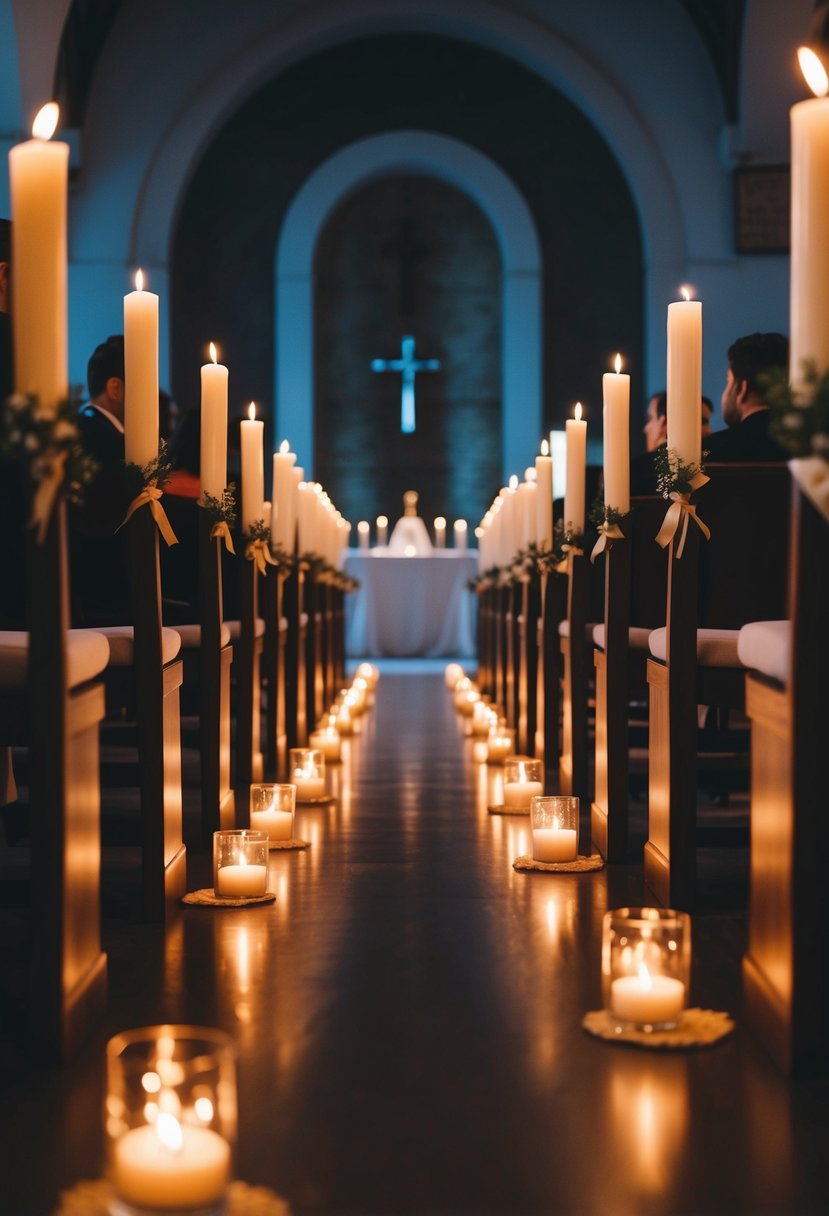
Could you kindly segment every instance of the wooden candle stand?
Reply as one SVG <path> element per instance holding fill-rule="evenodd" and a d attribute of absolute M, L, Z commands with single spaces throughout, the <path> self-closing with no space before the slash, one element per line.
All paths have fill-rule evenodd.
<path fill-rule="evenodd" d="M 202 847 L 211 848 L 214 831 L 233 828 L 235 820 L 235 802 L 230 780 L 230 673 L 233 651 L 230 645 L 222 646 L 223 607 L 222 602 L 222 540 L 211 536 L 213 522 L 208 512 L 199 509 L 199 616 L 201 629 L 199 653 L 200 699 L 200 761 L 202 812 Z"/>
<path fill-rule="evenodd" d="M 582 551 L 570 548 L 566 559 L 567 581 L 567 608 L 568 634 L 561 637 L 560 646 L 563 667 L 562 714 L 562 743 L 559 764 L 560 793 L 585 798 L 587 793 L 588 719 L 587 693 L 588 671 L 588 646 L 586 636 L 588 596 L 588 560 Z"/>
<path fill-rule="evenodd" d="M 287 750 L 285 689 L 285 654 L 287 623 L 284 617 L 284 590 L 286 575 L 270 565 L 263 580 L 262 596 L 263 600 L 262 613 L 265 623 L 265 634 L 263 658 L 264 670 L 264 684 L 267 690 L 267 700 L 265 716 L 265 769 L 269 779 L 277 780 L 286 772 Z"/>

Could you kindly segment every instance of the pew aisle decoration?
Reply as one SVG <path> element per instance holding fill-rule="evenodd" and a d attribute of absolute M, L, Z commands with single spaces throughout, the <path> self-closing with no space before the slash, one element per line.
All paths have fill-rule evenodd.
<path fill-rule="evenodd" d="M 307 847 L 307 842 L 294 840 L 293 833 L 295 817 L 296 787 L 288 783 L 253 783 L 250 788 L 250 815 L 251 829 L 267 833 L 269 840 L 269 849 L 295 847 Z"/>
<path fill-rule="evenodd" d="M 132 497 L 124 519 L 116 531 L 125 526 L 135 512 L 144 505 L 148 506 L 157 527 L 168 546 L 179 543 L 160 501 L 163 495 L 163 489 L 169 479 L 172 470 L 165 439 L 161 439 L 158 443 L 157 455 L 142 466 L 130 461 L 126 462 L 126 479 L 128 490 Z"/>
<path fill-rule="evenodd" d="M 314 748 L 292 748 L 289 752 L 289 765 L 288 770 L 291 783 L 296 787 L 296 802 L 302 804 L 321 804 L 331 802 L 331 797 L 326 793 L 325 772 L 325 761 L 321 751 Z"/>
<path fill-rule="evenodd" d="M 504 800 L 503 804 L 494 804 L 487 806 L 490 814 L 529 816 L 531 799 L 544 793 L 544 770 L 542 761 L 526 755 L 511 755 L 505 758 L 503 782 Z"/>
<path fill-rule="evenodd" d="M 235 483 L 226 484 L 227 460 L 228 368 L 218 362 L 216 344 L 210 341 L 209 348 L 211 361 L 201 366 L 201 422 L 200 445 L 201 493 L 198 504 L 207 514 L 212 523 L 210 537 L 222 539 L 228 552 L 235 555 L 231 531 L 236 521 Z"/>
<path fill-rule="evenodd" d="M 677 558 L 681 558 L 690 520 L 694 522 L 706 539 L 710 539 L 710 530 L 697 514 L 695 505 L 691 501 L 692 492 L 710 481 L 699 463 L 685 464 L 674 449 L 668 447 L 657 450 L 654 459 L 658 492 L 663 498 L 672 500 L 655 541 L 663 548 L 670 544 L 677 531 L 681 529 L 680 541 L 677 550 Z"/>
<path fill-rule="evenodd" d="M 205 511 L 212 524 L 210 533 L 211 539 L 221 538 L 229 552 L 235 556 L 235 550 L 231 531 L 236 522 L 236 484 L 232 482 L 223 488 L 219 497 L 215 497 L 203 490 L 198 500 L 198 506 Z"/>
<path fill-rule="evenodd" d="M 807 359 L 803 366 L 797 391 L 791 387 L 784 373 L 769 377 L 767 395 L 772 413 L 772 430 L 776 438 L 793 456 L 788 466 L 804 494 L 829 523 L 829 371 L 821 375 L 815 362 Z"/>
<path fill-rule="evenodd" d="M 269 836 L 267 831 L 247 829 L 231 829 L 214 832 L 213 872 L 215 896 L 224 898 L 261 897 L 267 893 Z"/>
<path fill-rule="evenodd" d="M 222 1210 L 222 1216 L 292 1216 L 292 1210 L 284 1198 L 265 1186 L 252 1186 L 240 1180 L 230 1181 Z M 54 1216 L 114 1216 L 116 1197 L 112 1187 L 107 1180 L 83 1180 L 61 1193 L 59 1205 Z"/>
<path fill-rule="evenodd" d="M 522 855 L 513 860 L 513 868 L 517 871 L 556 873 L 575 873 L 594 872 L 604 868 L 604 862 L 600 855 L 582 856 L 578 852 L 579 818 L 580 801 L 577 797 L 558 795 L 535 795 L 531 798 L 529 815 L 532 839 L 532 856 Z"/>
<path fill-rule="evenodd" d="M 603 464 L 604 498 L 600 518 L 595 511 L 590 514 L 600 535 L 591 553 L 591 562 L 615 541 L 625 539 L 619 524 L 630 511 L 629 403 L 630 399 L 630 375 L 621 372 L 621 355 L 615 357 L 614 372 L 603 374 Z"/>

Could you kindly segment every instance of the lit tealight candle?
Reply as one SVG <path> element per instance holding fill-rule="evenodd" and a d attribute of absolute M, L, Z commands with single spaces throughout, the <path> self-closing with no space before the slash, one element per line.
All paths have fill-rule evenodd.
<path fill-rule="evenodd" d="M 612 981 L 610 988 L 611 1013 L 620 1020 L 638 1025 L 652 1025 L 671 1026 L 679 1020 L 685 1005 L 685 986 L 680 980 L 664 975 L 651 975 L 646 963 L 640 963 L 637 974 L 618 978 Z"/>
<path fill-rule="evenodd" d="M 248 862 L 241 857 L 238 863 L 220 866 L 217 871 L 216 894 L 220 896 L 257 896 L 266 894 L 268 870 L 266 866 Z"/>
<path fill-rule="evenodd" d="M 292 839 L 296 790 L 292 784 L 282 784 L 255 784 L 251 786 L 250 817 L 251 829 L 267 833 L 271 845 Z"/>
<path fill-rule="evenodd" d="M 630 451 L 629 426 L 630 376 L 621 372 L 621 356 L 617 354 L 615 361 L 615 372 L 603 374 L 603 456 L 604 496 L 606 506 L 626 515 L 630 508 Z"/>
<path fill-rule="evenodd" d="M 309 745 L 321 752 L 326 762 L 338 762 L 341 758 L 341 744 L 340 735 L 335 725 L 329 724 L 319 730 L 311 733 L 309 737 Z"/>
<path fill-rule="evenodd" d="M 222 1202 L 229 1184 L 231 1159 L 230 1144 L 211 1128 L 180 1124 L 172 1114 L 160 1112 L 153 1123 L 129 1130 L 114 1143 L 112 1173 L 113 1188 L 122 1202 L 141 1209 L 160 1212 L 210 1208 Z"/>
<path fill-rule="evenodd" d="M 291 783 L 296 786 L 297 802 L 306 802 L 325 797 L 325 773 L 323 756 L 319 750 L 298 748 L 290 750 L 289 765 Z"/>
<path fill-rule="evenodd" d="M 542 768 L 541 762 L 530 758 L 516 758 L 509 763 L 505 772 L 504 787 L 504 805 L 511 809 L 529 811 L 531 798 L 543 795 Z"/>
<path fill-rule="evenodd" d="M 576 860 L 578 843 L 576 830 L 554 825 L 549 828 L 533 828 L 532 832 L 533 848 L 533 858 L 538 861 L 547 862 L 567 862 Z"/>

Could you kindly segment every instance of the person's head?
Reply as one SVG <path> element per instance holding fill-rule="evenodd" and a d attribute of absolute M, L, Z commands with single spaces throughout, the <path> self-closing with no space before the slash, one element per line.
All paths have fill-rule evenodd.
<path fill-rule="evenodd" d="M 88 363 L 87 374 L 87 381 L 90 400 L 120 417 L 123 411 L 125 371 L 124 346 L 124 335 L 112 335 L 95 349 Z"/>
<path fill-rule="evenodd" d="M 750 414 L 767 407 L 764 397 L 764 378 L 776 371 L 786 371 L 788 367 L 789 344 L 787 338 L 779 333 L 755 333 L 738 339 L 727 351 L 728 365 L 722 399 L 723 418 L 728 426 L 737 425 Z"/>
<path fill-rule="evenodd" d="M 0 220 L 0 312 L 9 312 L 11 252 L 11 221 L 4 218 Z"/>
<path fill-rule="evenodd" d="M 657 449 L 666 441 L 667 431 L 667 395 L 664 390 L 650 398 L 643 432 L 645 436 L 646 451 L 651 452 Z"/>
<path fill-rule="evenodd" d="M 708 436 L 711 432 L 711 422 L 714 408 L 711 399 L 703 395 L 701 401 L 702 412 L 701 425 L 701 433 L 703 437 Z"/>

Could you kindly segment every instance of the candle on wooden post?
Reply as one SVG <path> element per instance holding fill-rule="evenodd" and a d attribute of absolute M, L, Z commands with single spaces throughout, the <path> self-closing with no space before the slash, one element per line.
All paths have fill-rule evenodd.
<path fill-rule="evenodd" d="M 453 524 L 453 538 L 454 548 L 459 551 L 464 551 L 467 549 L 468 537 L 468 526 L 466 520 L 462 519 L 456 519 Z"/>
<path fill-rule="evenodd" d="M 535 478 L 535 469 L 533 465 L 525 470 L 524 481 L 519 484 L 518 491 L 519 522 L 518 527 L 518 550 L 524 550 L 536 542 L 536 508 L 537 488 Z"/>
<path fill-rule="evenodd" d="M 566 485 L 564 507 L 564 529 L 572 534 L 580 534 L 584 532 L 585 520 L 586 446 L 586 421 L 582 419 L 582 403 L 575 403 L 574 418 L 566 420 Z"/>
<path fill-rule="evenodd" d="M 553 500 L 563 500 L 566 492 L 566 454 L 567 446 L 566 431 L 560 430 L 551 430 L 549 434 L 550 453 L 553 464 Z"/>
<path fill-rule="evenodd" d="M 539 547 L 543 550 L 548 550 L 552 547 L 553 533 L 553 482 L 552 459 L 549 453 L 549 444 L 545 438 L 541 442 L 540 455 L 535 458 L 536 483 L 537 489 L 535 505 L 536 509 L 536 537 Z"/>
<path fill-rule="evenodd" d="M 264 518 L 264 453 L 263 448 L 264 422 L 255 418 L 256 405 L 252 401 L 248 408 L 248 418 L 241 421 L 241 523 L 243 532 L 248 533 L 255 523 Z"/>
<path fill-rule="evenodd" d="M 217 361 L 216 345 L 212 341 L 209 346 L 211 361 L 201 367 L 201 425 L 200 448 L 201 493 L 221 500 L 227 481 L 228 368 Z"/>
<path fill-rule="evenodd" d="M 791 107 L 791 250 L 790 275 L 790 377 L 796 388 L 803 388 L 804 361 L 814 361 L 820 374 L 829 370 L 829 195 L 829 78 L 819 59 L 809 47 L 801 47 L 798 52 L 801 69 L 815 96 Z"/>
<path fill-rule="evenodd" d="M 683 300 L 669 303 L 667 326 L 667 448 L 676 453 L 683 464 L 698 465 L 701 458 L 701 386 L 702 336 L 702 302 L 690 298 L 690 289 L 682 287 Z"/>
<path fill-rule="evenodd" d="M 51 413 L 68 394 L 67 353 L 67 193 L 69 145 L 52 139 L 59 117 L 59 108 L 53 101 L 40 109 L 32 128 L 33 138 L 12 148 L 8 154 L 12 218 L 12 262 L 14 269 L 14 325 L 15 387 L 20 393 L 37 395 L 41 408 Z"/>
<path fill-rule="evenodd" d="M 296 488 L 297 484 L 294 474 L 296 454 L 290 451 L 288 441 L 284 439 L 273 456 L 273 489 L 272 540 L 274 545 L 289 553 L 293 552 L 296 526 Z"/>
<path fill-rule="evenodd" d="M 435 548 L 440 549 L 445 549 L 446 533 L 446 521 L 445 517 L 439 516 L 435 518 L 434 523 Z"/>
<path fill-rule="evenodd" d="M 603 374 L 603 442 L 604 498 L 606 506 L 626 515 L 630 509 L 630 453 L 629 428 L 630 376 L 621 372 L 621 356 L 617 354 L 615 360 L 615 372 Z"/>
<path fill-rule="evenodd" d="M 357 525 L 358 545 L 359 549 L 364 551 L 369 549 L 370 537 L 370 526 L 367 520 L 360 520 Z"/>
<path fill-rule="evenodd" d="M 379 515 L 376 520 L 377 545 L 383 547 L 387 546 L 388 542 L 388 518 L 384 515 Z"/>
<path fill-rule="evenodd" d="M 159 443 L 158 319 L 158 296 L 144 289 L 144 274 L 139 268 L 135 277 L 135 290 L 124 297 L 124 421 L 126 462 L 144 466 L 157 458 Z"/>

